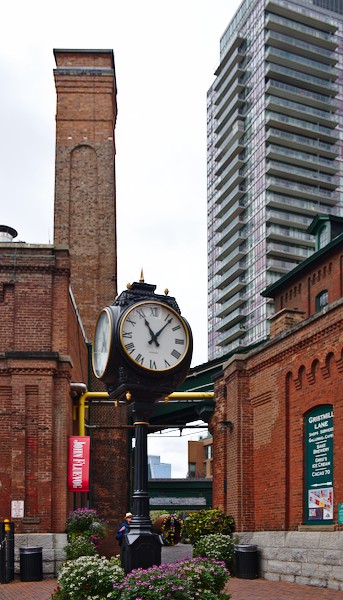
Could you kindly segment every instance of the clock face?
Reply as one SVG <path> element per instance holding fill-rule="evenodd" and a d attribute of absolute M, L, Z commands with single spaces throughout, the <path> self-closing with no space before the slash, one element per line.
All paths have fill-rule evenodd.
<path fill-rule="evenodd" d="M 181 316 L 170 307 L 161 303 L 147 301 L 135 305 L 125 313 L 120 326 L 120 342 L 125 353 L 136 366 L 151 372 L 164 372 L 174 368 L 181 363 L 189 348 L 189 335 L 187 327 Z"/>
<path fill-rule="evenodd" d="M 111 346 L 112 330 L 111 315 L 108 309 L 103 309 L 98 318 L 95 329 L 92 359 L 94 372 L 97 378 L 101 378 L 107 367 Z"/>

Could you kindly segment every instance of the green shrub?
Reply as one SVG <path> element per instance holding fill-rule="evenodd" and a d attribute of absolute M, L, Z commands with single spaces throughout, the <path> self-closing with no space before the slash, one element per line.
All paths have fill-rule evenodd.
<path fill-rule="evenodd" d="M 193 557 L 201 557 L 213 559 L 220 561 L 224 561 L 228 566 L 234 555 L 234 540 L 231 536 L 222 534 L 210 534 L 201 537 L 195 544 L 193 548 Z"/>
<path fill-rule="evenodd" d="M 201 510 L 190 513 L 186 519 L 185 524 L 186 534 L 192 544 L 195 544 L 202 536 L 210 534 L 219 533 L 226 535 L 230 535 L 235 529 L 235 522 L 233 517 L 226 514 L 225 512 L 218 509 L 212 509 L 210 510 Z"/>
<path fill-rule="evenodd" d="M 124 572 L 117 557 L 110 560 L 103 557 L 95 556 L 82 556 L 75 560 L 71 560 L 64 563 L 61 568 L 58 575 L 58 586 L 53 598 L 55 600 L 99 600 L 106 597 L 113 589 L 113 584 L 121 582 L 124 578 Z"/>
<path fill-rule="evenodd" d="M 106 535 L 106 521 L 100 517 L 96 510 L 85 508 L 78 508 L 70 513 L 66 523 L 66 530 L 68 542 L 70 542 L 78 536 L 86 538 L 93 543 L 96 548 L 98 549 Z"/>
<path fill-rule="evenodd" d="M 96 548 L 92 541 L 80 535 L 72 538 L 64 548 L 66 555 L 67 560 L 73 560 L 82 556 L 93 556 L 97 554 Z"/>

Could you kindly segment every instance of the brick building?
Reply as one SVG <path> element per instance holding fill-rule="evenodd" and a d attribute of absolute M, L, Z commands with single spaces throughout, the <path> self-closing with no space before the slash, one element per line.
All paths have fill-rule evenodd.
<path fill-rule="evenodd" d="M 24 501 L 24 518 L 14 518 L 16 534 L 22 534 L 22 544 L 35 545 L 34 535 L 39 535 L 38 544 L 49 550 L 50 565 L 44 572 L 53 574 L 65 540 L 62 534 L 69 511 L 76 505 L 85 505 L 88 501 L 105 517 L 117 524 L 128 507 L 128 494 L 124 482 L 127 478 L 127 432 L 108 428 L 126 422 L 126 414 L 110 405 L 98 405 L 92 412 L 92 475 L 90 495 L 67 492 L 67 475 L 68 436 L 78 433 L 77 410 L 78 395 L 86 388 L 93 389 L 89 357 L 89 348 L 97 316 L 103 307 L 112 303 L 116 293 L 115 141 L 114 136 L 117 111 L 114 59 L 112 50 L 54 50 L 56 68 L 54 72 L 57 97 L 54 245 L 35 245 L 14 241 L 16 230 L 2 225 L 0 233 L 0 410 L 3 426 L 0 442 L 0 519 L 10 517 L 12 500 Z"/>
<path fill-rule="evenodd" d="M 200 436 L 199 440 L 192 440 L 188 441 L 188 477 L 197 478 L 212 478 L 213 460 L 213 439 L 210 434 L 204 438 Z"/>
<path fill-rule="evenodd" d="M 275 300 L 276 311 L 271 320 L 271 331 L 269 340 L 241 354 L 234 354 L 229 357 L 215 383 L 216 408 L 210 425 L 214 440 L 213 504 L 234 515 L 241 541 L 257 543 L 262 553 L 262 571 L 268 578 L 279 578 L 343 589 L 342 562 L 343 532 L 342 519 L 338 514 L 343 498 L 343 464 L 341 458 L 343 439 L 342 355 L 343 349 L 343 218 L 318 216 L 307 230 L 317 238 L 317 252 L 264 291 L 264 295 Z M 228 420 L 234 425 L 230 428 L 222 427 Z"/>
<path fill-rule="evenodd" d="M 0 242 L 0 278 L 1 300 L 0 339 L 0 407 L 3 425 L 0 441 L 1 456 L 0 473 L 1 486 L 0 497 L 0 516 L 4 518 L 10 516 L 11 500 L 24 501 L 24 518 L 16 521 L 17 533 L 36 532 L 59 532 L 64 530 L 66 513 L 72 506 L 66 487 L 67 435 L 72 435 L 72 404 L 70 392 L 70 382 L 81 380 L 87 372 L 88 350 L 75 303 L 69 286 L 70 270 L 70 257 L 68 249 L 62 247 L 9 242 Z"/>

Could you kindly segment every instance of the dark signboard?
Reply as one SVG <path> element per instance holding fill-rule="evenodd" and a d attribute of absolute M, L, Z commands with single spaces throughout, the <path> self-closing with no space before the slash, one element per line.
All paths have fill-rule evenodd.
<path fill-rule="evenodd" d="M 305 416 L 305 440 L 306 474 L 305 499 L 305 522 L 308 524 L 332 524 L 333 520 L 333 434 L 334 430 L 333 419 L 333 408 L 331 404 L 315 408 Z"/>

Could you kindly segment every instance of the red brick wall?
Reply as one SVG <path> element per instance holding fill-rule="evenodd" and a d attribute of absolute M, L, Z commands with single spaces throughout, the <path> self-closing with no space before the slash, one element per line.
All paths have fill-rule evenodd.
<path fill-rule="evenodd" d="M 283 308 L 297 309 L 304 312 L 305 318 L 316 312 L 316 307 L 315 300 L 317 295 L 324 290 L 328 290 L 329 304 L 342 296 L 343 290 L 343 281 L 342 272 L 343 256 L 341 248 L 336 248 L 327 256 L 319 257 L 316 263 L 316 267 L 306 272 L 306 274 L 292 279 L 285 283 L 275 299 L 275 311 L 276 313 Z"/>
<path fill-rule="evenodd" d="M 87 371 L 87 348 L 78 324 L 69 293 L 70 262 L 68 251 L 47 246 L 37 246 L 13 243 L 0 245 L 0 289 L 4 290 L 0 298 L 0 411 L 3 426 L 0 442 L 0 519 L 10 517 L 11 500 L 25 500 L 25 518 L 16 522 L 16 532 L 56 532 L 64 530 L 66 517 L 71 507 L 72 499 L 66 488 L 67 438 L 72 432 L 72 401 L 70 393 L 70 382 L 77 380 Z"/>
<path fill-rule="evenodd" d="M 117 113 L 114 62 L 112 51 L 57 51 L 55 55 L 57 67 L 54 72 L 57 96 L 56 130 L 55 208 L 54 243 L 68 245 L 71 256 L 71 285 L 87 336 L 91 342 L 97 314 L 105 306 L 112 303 L 116 293 L 116 240 L 115 201 L 115 150 L 114 131 Z"/>
<path fill-rule="evenodd" d="M 341 458 L 343 433 L 342 355 L 343 349 L 343 302 L 337 300 L 327 311 L 311 317 L 295 327 L 288 336 L 286 332 L 247 354 L 233 357 L 225 368 L 223 376 L 215 382 L 216 408 L 212 423 L 215 443 L 214 456 L 213 502 L 235 516 L 238 530 L 243 531 L 276 530 L 293 530 L 304 523 L 303 507 L 304 483 L 304 416 L 308 410 L 323 404 L 332 404 L 334 409 L 334 520 L 337 524 L 337 504 L 343 497 L 343 467 Z M 219 423 L 224 415 L 235 423 L 233 430 L 224 432 L 220 430 Z M 227 478 L 227 496 L 223 491 L 223 482 Z"/>

